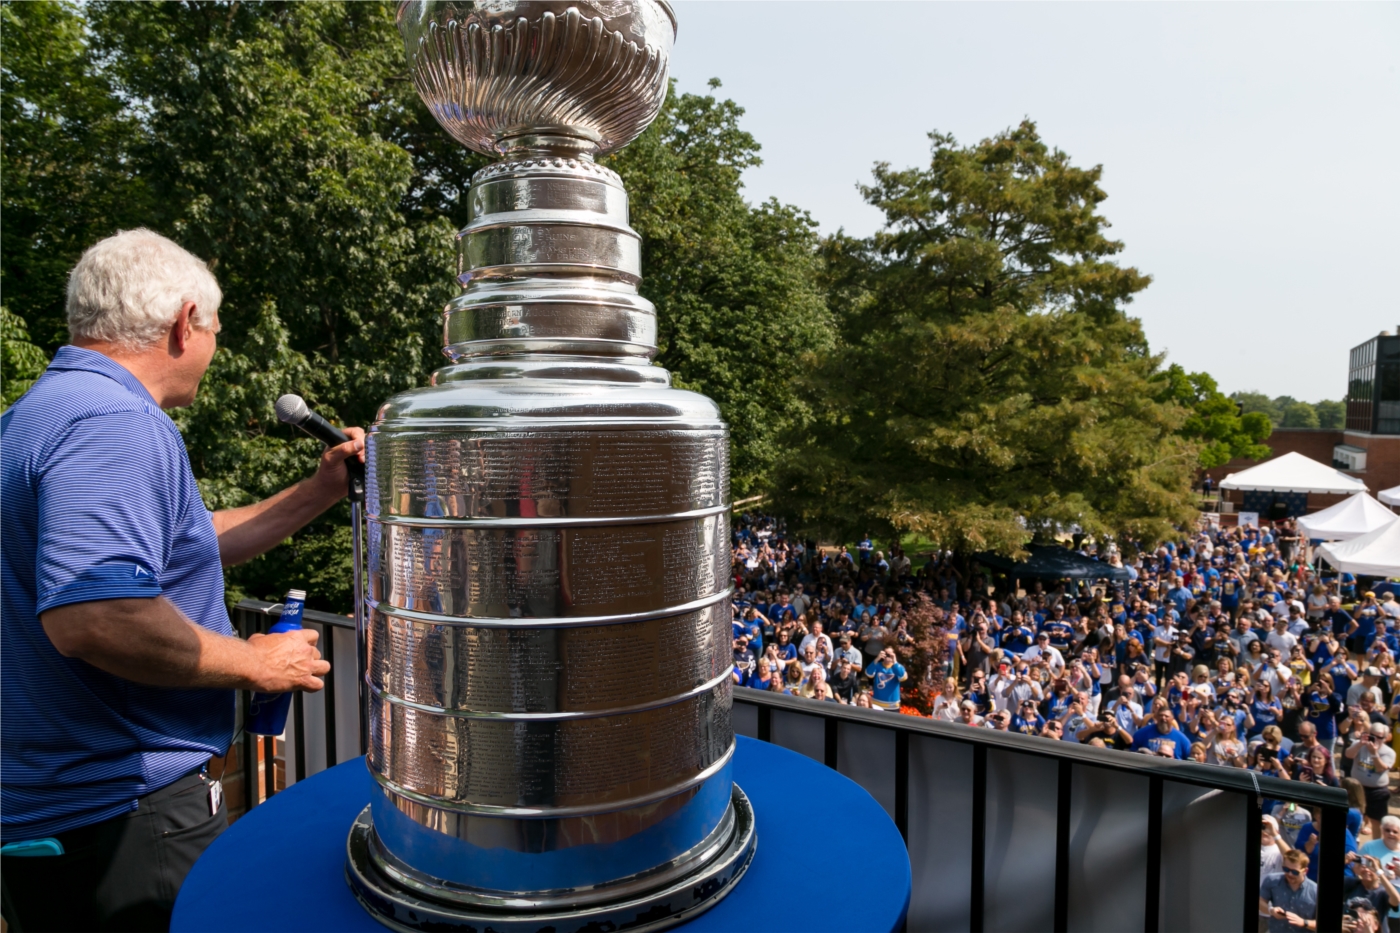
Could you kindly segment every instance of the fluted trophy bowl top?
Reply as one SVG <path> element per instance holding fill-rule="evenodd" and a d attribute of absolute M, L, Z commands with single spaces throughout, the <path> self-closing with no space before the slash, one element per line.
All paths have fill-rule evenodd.
<path fill-rule="evenodd" d="M 600 155 L 615 151 L 639 136 L 659 112 L 668 89 L 669 58 L 676 33 L 674 14 L 665 0 L 403 0 L 397 14 L 413 79 L 423 100 L 449 134 L 469 148 L 491 156 L 523 150 Z"/>

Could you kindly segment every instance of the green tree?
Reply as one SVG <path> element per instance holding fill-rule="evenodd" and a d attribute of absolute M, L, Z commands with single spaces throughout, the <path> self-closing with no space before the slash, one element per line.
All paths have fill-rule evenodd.
<path fill-rule="evenodd" d="M 1042 141 L 1034 124 L 1027 122 L 971 147 L 959 147 L 951 136 L 933 133 L 930 167 L 898 171 L 879 163 L 864 196 L 886 216 L 886 227 L 866 244 L 839 237 L 828 244 L 830 300 L 838 316 L 839 346 L 813 361 L 810 385 L 818 412 L 777 487 L 780 504 L 803 525 L 851 534 L 865 529 L 921 533 L 944 547 L 1018 552 L 1033 536 L 1076 524 L 1087 532 L 1152 542 L 1194 514 L 1188 490 L 1198 447 L 1178 434 L 1189 412 L 1180 405 L 1160 399 L 1159 358 L 1150 354 L 1140 324 L 1122 308 L 1150 279 L 1111 260 L 1123 247 L 1105 235 L 1099 168 L 1081 169 Z"/>
<path fill-rule="evenodd" d="M 67 338 L 63 297 L 67 273 L 85 248 L 117 230 L 139 225 L 150 204 L 144 177 L 133 169 L 132 150 L 142 136 L 139 122 L 116 93 L 110 76 L 98 66 L 82 8 L 74 4 L 39 0 L 0 5 L 0 31 L 5 39 L 0 60 L 0 117 L 5 131 L 0 136 L 0 207 L 5 221 L 0 227 L 0 288 L 7 306 L 22 322 L 33 342 L 50 353 Z"/>
<path fill-rule="evenodd" d="M 1300 402 L 1294 401 L 1282 409 L 1282 427 L 1291 428 L 1318 428 L 1320 424 L 1319 418 L 1314 406 L 1306 402 Z"/>
<path fill-rule="evenodd" d="M 12 313 L 5 305 L 0 305 L 0 409 L 7 408 L 28 390 L 47 366 L 48 358 L 42 349 L 32 343 L 23 319 Z"/>
<path fill-rule="evenodd" d="M 1200 444 L 1198 463 L 1203 470 L 1222 465 L 1236 458 L 1260 460 L 1271 455 L 1270 448 L 1263 443 L 1271 434 L 1273 426 L 1267 415 L 1257 411 L 1241 414 L 1235 401 L 1221 393 L 1214 379 L 1206 373 L 1188 373 L 1177 364 L 1172 364 L 1161 376 L 1166 388 L 1160 398 L 1185 406 L 1190 412 L 1180 431 L 1183 436 Z"/>
<path fill-rule="evenodd" d="M 1233 392 L 1229 398 L 1238 404 L 1243 414 L 1260 413 L 1268 417 L 1271 423 L 1276 426 L 1280 425 L 1282 421 L 1282 409 L 1275 401 L 1262 393 L 1251 391 Z"/>
<path fill-rule="evenodd" d="M 630 194 L 631 222 L 643 240 L 643 294 L 657 305 L 660 352 L 657 361 L 672 372 L 674 385 L 703 393 L 718 402 L 730 427 L 732 483 L 736 498 L 764 489 L 769 472 L 790 450 L 781 437 L 810 422 L 810 406 L 794 385 L 806 354 L 832 346 L 832 323 L 819 282 L 821 270 L 815 224 L 804 211 L 772 201 L 753 208 L 743 198 L 741 172 L 760 163 L 757 141 L 738 127 L 743 108 L 710 95 L 671 95 L 651 128 L 608 162 L 623 178 Z"/>
<path fill-rule="evenodd" d="M 1342 429 L 1345 424 L 1345 405 L 1342 401 L 1323 400 L 1314 405 L 1318 420 L 1318 427 L 1326 429 Z"/>

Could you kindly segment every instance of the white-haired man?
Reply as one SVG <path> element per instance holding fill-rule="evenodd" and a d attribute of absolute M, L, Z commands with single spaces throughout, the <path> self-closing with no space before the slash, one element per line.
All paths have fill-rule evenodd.
<path fill-rule="evenodd" d="M 0 559 L 1 817 L 5 842 L 33 841 L 63 854 L 2 860 L 8 908 L 23 929 L 165 929 L 182 879 L 200 853 L 228 824 L 221 796 L 204 765 L 227 750 L 234 726 L 233 688 L 278 692 L 320 689 L 329 666 L 318 654 L 313 630 L 241 639 L 234 638 L 225 607 L 222 569 L 266 552 L 336 502 L 347 490 L 346 458 L 362 455 L 363 431 L 347 429 L 353 440 L 324 452 L 315 475 L 259 504 L 212 514 L 204 508 L 180 434 L 163 410 L 190 405 L 215 352 L 221 290 L 203 263 L 170 241 L 144 229 L 103 239 L 84 254 L 68 277 L 67 311 L 70 340 L 27 394 L 0 417 L 0 523 L 4 544 Z"/>

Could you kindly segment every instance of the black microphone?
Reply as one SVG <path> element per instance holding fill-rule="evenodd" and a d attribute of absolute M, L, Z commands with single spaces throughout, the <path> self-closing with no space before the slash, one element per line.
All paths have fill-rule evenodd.
<path fill-rule="evenodd" d="M 310 409 L 302 397 L 295 394 L 286 394 L 277 399 L 275 406 L 276 415 L 280 421 L 301 429 L 305 433 L 329 446 L 337 446 L 351 440 L 344 432 Z M 365 466 L 355 456 L 345 460 L 349 477 L 349 496 L 353 502 L 363 501 L 365 484 Z"/>

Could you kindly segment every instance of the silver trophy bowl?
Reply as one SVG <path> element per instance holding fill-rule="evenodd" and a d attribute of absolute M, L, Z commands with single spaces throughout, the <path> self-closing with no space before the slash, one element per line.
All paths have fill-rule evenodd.
<path fill-rule="evenodd" d="M 439 120 L 464 145 L 505 158 L 476 173 L 469 196 L 469 223 L 458 235 L 460 295 L 444 308 L 444 365 L 426 387 L 399 394 L 382 405 L 367 441 L 367 590 L 360 605 L 370 771 L 380 787 L 348 836 L 347 878 L 364 907 L 394 930 L 660 930 L 705 910 L 733 888 L 753 857 L 753 811 L 732 777 L 728 432 L 713 402 L 670 387 L 670 374 L 656 365 L 656 309 L 638 293 L 640 250 L 620 178 L 592 160 L 641 134 L 663 104 L 674 19 L 659 2 L 409 2 L 398 11 L 414 81 Z"/>
<path fill-rule="evenodd" d="M 653 121 L 667 94 L 669 56 L 677 30 L 670 4 L 653 0 L 599 0 L 573 3 L 560 0 L 405 1 L 399 7 L 398 20 L 416 87 L 432 113 L 454 138 L 483 155 L 508 154 L 516 145 L 534 145 L 540 137 L 570 140 L 599 155 L 614 151 L 636 138 Z"/>

